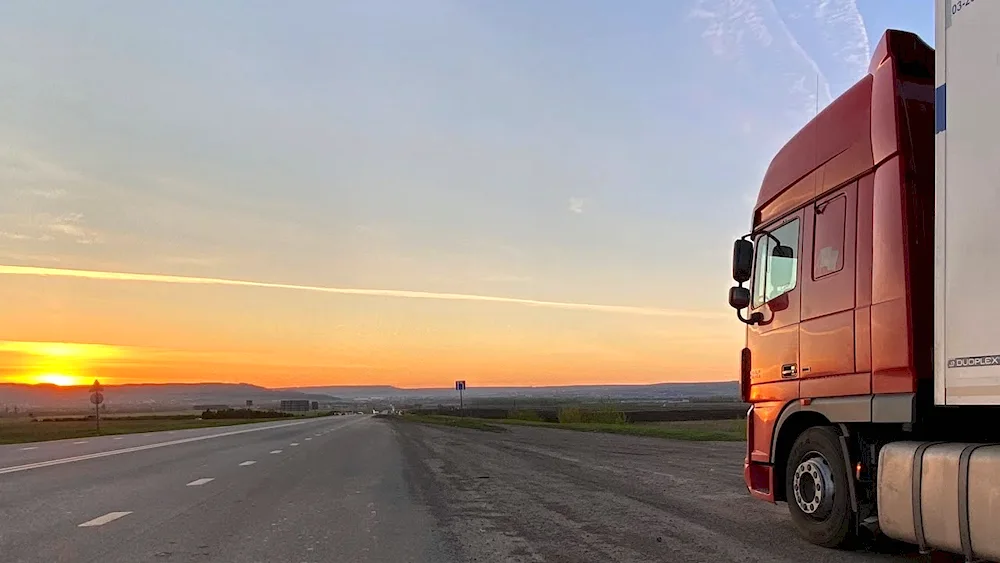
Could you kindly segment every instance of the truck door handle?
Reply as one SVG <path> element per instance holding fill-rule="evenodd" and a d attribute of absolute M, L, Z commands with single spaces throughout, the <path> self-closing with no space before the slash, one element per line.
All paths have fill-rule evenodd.
<path fill-rule="evenodd" d="M 783 364 L 781 371 L 781 376 L 784 378 L 795 378 L 797 370 L 796 368 L 796 364 Z"/>

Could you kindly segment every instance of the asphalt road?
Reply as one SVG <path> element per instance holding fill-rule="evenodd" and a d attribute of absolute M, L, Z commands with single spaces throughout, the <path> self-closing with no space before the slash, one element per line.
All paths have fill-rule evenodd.
<path fill-rule="evenodd" d="M 427 508 L 414 502 L 404 479 L 402 453 L 388 425 L 372 417 L 355 415 L 232 427 L 135 435 L 122 440 L 92 439 L 85 444 L 63 441 L 0 447 L 0 562 L 19 562 L 313 562 L 344 561 L 375 562 L 455 562 L 438 536 Z"/>
<path fill-rule="evenodd" d="M 795 537 L 783 508 L 753 501 L 745 494 L 740 474 L 743 444 L 675 442 L 657 439 L 516 427 L 504 433 L 426 426 L 358 415 L 173 432 L 50 442 L 0 447 L 0 561 L 7 562 L 408 562 L 488 562 L 809 561 L 813 563 L 848 561 L 902 561 L 903 557 L 873 553 L 829 551 L 811 546 Z"/>

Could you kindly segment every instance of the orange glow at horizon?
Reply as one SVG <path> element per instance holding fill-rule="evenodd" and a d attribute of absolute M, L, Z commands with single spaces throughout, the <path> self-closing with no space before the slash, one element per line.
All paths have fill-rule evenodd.
<path fill-rule="evenodd" d="M 85 344 L 0 341 L 0 351 L 31 350 L 14 355 L 14 362 L 0 355 L 0 382 L 78 386 L 88 385 L 97 379 L 106 384 L 147 383 L 248 383 L 269 387 L 377 385 L 391 385 L 401 388 L 423 388 L 446 387 L 455 379 L 474 381 L 478 387 L 644 384 L 691 381 L 717 381 L 729 379 L 724 371 L 698 373 L 688 366 L 696 366 L 700 356 L 712 352 L 719 343 L 689 341 L 667 351 L 650 349 L 638 356 L 613 350 L 593 349 L 584 354 L 568 353 L 554 340 L 548 353 L 526 349 L 515 355 L 498 345 L 496 349 L 473 347 L 464 351 L 401 349 L 369 363 L 353 363 L 342 357 L 319 353 L 309 356 L 304 352 L 271 350 L 213 351 L 168 350 L 152 348 Z M 435 357 L 434 363 L 427 363 L 427 357 Z M 550 374 L 541 379 L 539 373 Z"/>
<path fill-rule="evenodd" d="M 31 384 L 49 384 L 59 386 L 77 386 L 90 384 L 93 380 L 90 375 L 94 368 L 108 361 L 128 357 L 126 351 L 119 347 L 100 344 L 89 344 L 58 342 L 0 341 L 0 353 L 19 360 L 4 371 L 10 371 L 9 375 L 0 372 L 0 381 Z"/>
<path fill-rule="evenodd" d="M 729 352 L 742 346 L 742 327 L 711 309 L 695 316 L 675 315 L 661 308 L 566 307 L 563 302 L 517 302 L 429 298 L 377 298 L 307 290 L 274 291 L 275 288 L 213 283 L 165 283 L 52 276 L 5 276 L 0 277 L 12 297 L 5 313 L 12 321 L 0 335 L 0 382 L 88 385 L 97 379 L 106 384 L 177 383 L 245 383 L 269 387 L 393 385 L 402 388 L 449 388 L 457 378 L 479 387 L 603 385 L 736 380 L 739 356 Z"/>

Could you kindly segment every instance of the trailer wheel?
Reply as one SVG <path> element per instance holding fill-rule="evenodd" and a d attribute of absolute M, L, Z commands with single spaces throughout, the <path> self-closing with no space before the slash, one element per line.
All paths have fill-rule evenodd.
<path fill-rule="evenodd" d="M 851 508 L 846 464 L 839 440 L 839 434 L 832 427 L 820 426 L 806 429 L 795 441 L 787 458 L 785 486 L 787 503 L 793 524 L 800 534 L 813 544 L 831 548 L 847 547 L 854 539 L 852 522 L 854 516 Z"/>

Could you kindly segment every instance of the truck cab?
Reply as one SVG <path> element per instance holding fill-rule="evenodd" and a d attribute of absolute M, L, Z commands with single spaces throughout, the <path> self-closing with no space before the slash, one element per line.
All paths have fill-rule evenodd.
<path fill-rule="evenodd" d="M 733 277 L 740 284 L 730 291 L 730 303 L 747 326 L 740 373 L 742 399 L 751 404 L 747 418 L 746 483 L 751 495 L 770 502 L 788 501 L 798 528 L 815 543 L 835 545 L 844 541 L 847 518 L 834 514 L 832 489 L 856 489 L 846 503 L 858 506 L 861 468 L 875 465 L 864 445 L 849 438 L 857 426 L 887 424 L 899 429 L 916 422 L 917 403 L 932 386 L 933 299 L 934 191 L 934 51 L 915 34 L 888 30 L 879 42 L 866 76 L 819 113 L 777 153 L 766 172 L 752 216 L 750 233 L 734 244 Z M 798 443 L 832 442 L 837 451 L 805 459 L 793 459 Z M 859 506 L 850 517 L 873 518 Z"/>

